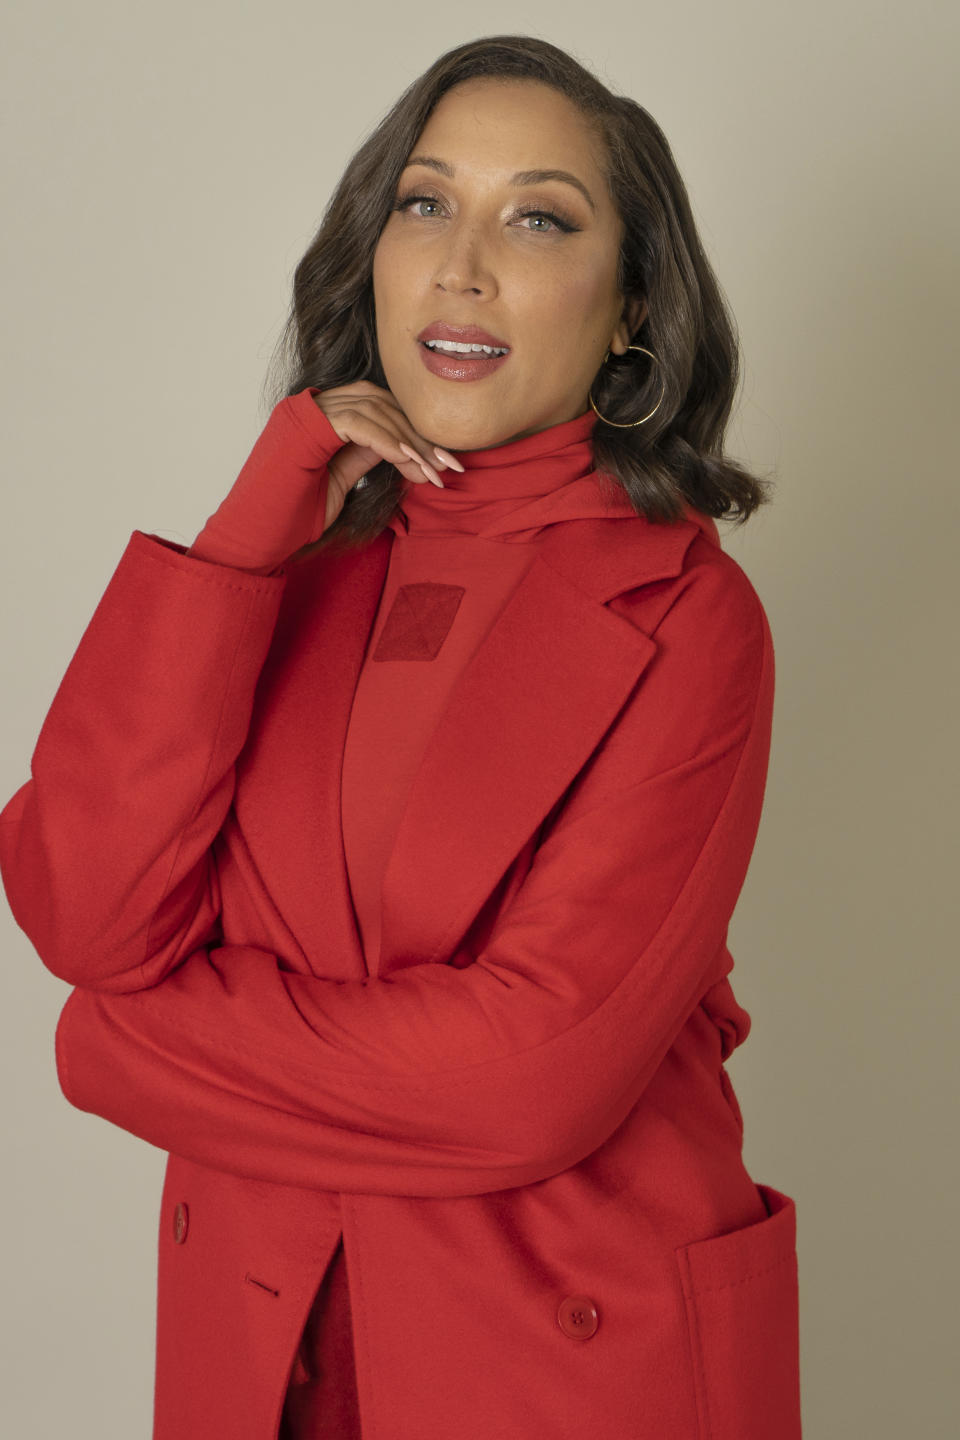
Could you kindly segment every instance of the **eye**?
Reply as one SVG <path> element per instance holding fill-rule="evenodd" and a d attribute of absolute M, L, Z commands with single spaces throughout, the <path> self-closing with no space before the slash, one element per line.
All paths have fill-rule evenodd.
<path fill-rule="evenodd" d="M 569 221 L 565 220 L 553 212 L 530 210 L 521 213 L 521 219 L 531 218 L 548 220 L 554 228 L 566 233 L 571 232 L 579 228 Z M 553 232 L 540 230 L 539 233 L 551 233 Z"/>
<path fill-rule="evenodd" d="M 419 203 L 427 203 L 437 205 L 441 204 L 434 196 L 424 195 L 415 195 L 411 194 L 396 201 L 392 208 L 397 211 L 402 212 Z M 422 216 L 418 218 L 434 218 L 430 216 Z"/>
<path fill-rule="evenodd" d="M 530 209 L 520 213 L 520 219 L 546 219 L 553 228 L 548 230 L 541 227 L 528 227 L 533 233 L 550 234 L 557 230 L 563 233 L 571 233 L 581 228 L 570 220 L 554 212 Z M 397 199 L 392 208 L 399 212 L 403 212 L 418 204 L 429 204 L 438 206 L 442 204 L 437 197 L 426 194 L 411 194 Z M 422 215 L 418 218 L 430 219 L 435 217 L 431 215 Z"/>

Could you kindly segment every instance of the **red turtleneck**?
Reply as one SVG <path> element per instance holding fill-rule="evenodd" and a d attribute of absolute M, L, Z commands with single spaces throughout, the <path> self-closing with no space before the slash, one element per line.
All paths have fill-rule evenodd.
<path fill-rule="evenodd" d="M 389 523 L 394 535 L 385 583 L 352 706 L 343 759 L 341 803 L 343 840 L 353 901 L 368 968 L 375 970 L 380 941 L 380 886 L 412 778 L 452 686 L 534 558 L 546 527 L 559 522 L 636 513 L 617 483 L 593 469 L 591 436 L 597 417 L 592 410 L 524 438 L 483 450 L 454 452 L 466 471 L 443 470 L 444 490 L 429 484 L 408 484 L 400 509 Z M 342 1240 L 330 1263 L 308 1320 L 287 1398 L 280 1440 L 360 1440 L 348 1291 Z"/>

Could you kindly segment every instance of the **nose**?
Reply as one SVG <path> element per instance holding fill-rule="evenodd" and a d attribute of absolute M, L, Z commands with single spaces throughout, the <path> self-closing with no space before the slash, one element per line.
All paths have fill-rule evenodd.
<path fill-rule="evenodd" d="M 436 282 L 439 287 L 452 293 L 472 291 L 478 295 L 491 296 L 497 288 L 485 258 L 482 243 L 476 231 L 461 227 L 446 235 L 441 257 L 436 268 Z"/>

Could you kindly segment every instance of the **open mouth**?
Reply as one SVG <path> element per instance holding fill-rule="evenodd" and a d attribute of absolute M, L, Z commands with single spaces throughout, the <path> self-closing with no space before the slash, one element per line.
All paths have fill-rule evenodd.
<path fill-rule="evenodd" d="M 505 348 L 473 344 L 467 345 L 453 345 L 449 342 L 431 341 L 417 341 L 423 362 L 431 372 L 441 378 L 457 380 L 473 380 L 482 378 L 500 367 L 511 352 Z"/>

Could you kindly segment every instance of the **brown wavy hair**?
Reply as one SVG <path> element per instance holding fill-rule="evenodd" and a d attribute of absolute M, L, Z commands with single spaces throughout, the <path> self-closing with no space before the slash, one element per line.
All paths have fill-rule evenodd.
<path fill-rule="evenodd" d="M 620 483 L 638 513 L 657 523 L 682 519 L 682 500 L 713 517 L 731 519 L 738 525 L 769 498 L 770 483 L 723 454 L 723 440 L 739 377 L 739 343 L 733 319 L 698 236 L 687 193 L 665 135 L 648 112 L 631 98 L 616 95 L 570 54 L 543 39 L 525 35 L 498 35 L 476 39 L 448 50 L 408 87 L 351 158 L 323 214 L 320 226 L 294 272 L 291 306 L 268 369 L 263 393 L 270 406 L 310 385 L 324 390 L 364 379 L 389 390 L 376 343 L 372 272 L 374 251 L 393 204 L 400 175 L 434 106 L 453 85 L 477 77 L 532 80 L 554 87 L 577 106 L 602 146 L 606 184 L 624 225 L 616 279 L 621 296 L 646 299 L 647 315 L 631 341 L 654 352 L 658 365 L 632 351 L 602 364 L 591 393 L 602 415 L 626 422 L 648 412 L 664 394 L 652 419 L 636 428 L 616 429 L 597 420 L 593 436 L 594 467 Z M 365 545 L 379 533 L 399 506 L 406 481 L 389 461 L 381 461 L 348 493 L 339 516 L 319 540 L 297 554 Z"/>

